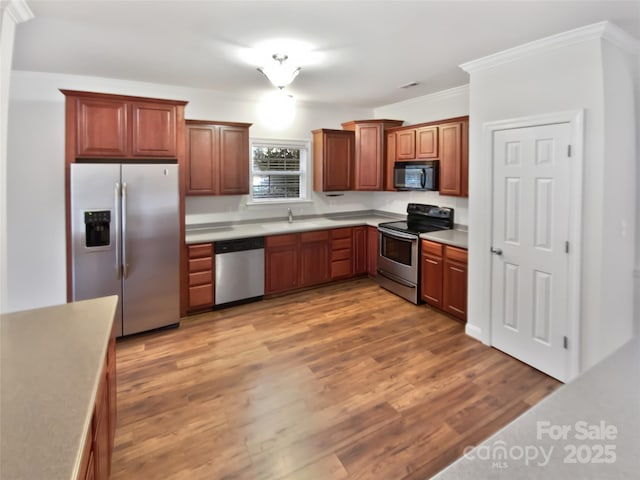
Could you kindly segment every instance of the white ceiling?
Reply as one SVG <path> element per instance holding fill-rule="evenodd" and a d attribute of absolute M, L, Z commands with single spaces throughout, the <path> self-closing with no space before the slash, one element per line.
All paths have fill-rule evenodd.
<path fill-rule="evenodd" d="M 553 34 L 604 20 L 610 20 L 636 37 L 640 38 L 640 1 L 437 1 L 273 1 L 75 0 L 26 0 L 35 15 L 34 19 L 18 26 L 13 69 L 97 76 L 203 88 L 254 99 L 271 88 L 266 79 L 243 59 L 249 50 L 266 41 L 281 38 L 294 39 L 309 45 L 314 51 L 289 89 L 300 101 L 343 104 L 372 108 L 468 83 L 468 76 L 457 66 L 462 63 Z M 419 81 L 419 86 L 404 90 L 397 87 L 412 81 Z"/>

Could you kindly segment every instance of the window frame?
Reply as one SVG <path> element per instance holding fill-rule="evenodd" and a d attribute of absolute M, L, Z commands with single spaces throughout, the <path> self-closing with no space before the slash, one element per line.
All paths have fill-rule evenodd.
<path fill-rule="evenodd" d="M 290 139 L 277 139 L 251 138 L 249 148 L 249 158 L 250 190 L 246 205 L 250 206 L 257 205 L 270 205 L 300 203 L 310 203 L 310 180 L 309 169 L 311 152 L 310 149 L 310 141 L 306 140 Z M 254 170 L 253 153 L 253 147 L 269 147 L 294 148 L 300 150 L 300 170 L 292 174 L 300 176 L 300 192 L 299 197 L 293 198 L 253 198 L 253 182 L 254 176 L 263 175 L 291 175 L 291 172 L 283 171 L 262 171 Z"/>

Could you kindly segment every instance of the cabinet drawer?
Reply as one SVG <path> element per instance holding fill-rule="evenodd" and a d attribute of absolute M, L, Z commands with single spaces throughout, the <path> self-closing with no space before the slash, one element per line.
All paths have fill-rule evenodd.
<path fill-rule="evenodd" d="M 468 253 L 467 250 L 455 247 L 450 246 L 446 245 L 445 248 L 445 255 L 448 260 L 455 261 L 466 264 L 467 262 Z"/>
<path fill-rule="evenodd" d="M 190 308 L 202 306 L 213 305 L 213 287 L 210 283 L 209 285 L 205 285 L 192 287 L 189 288 L 189 306 Z"/>
<path fill-rule="evenodd" d="M 421 243 L 422 243 L 422 254 L 428 254 L 440 257 L 444 256 L 443 255 L 443 245 L 439 243 L 423 239 Z"/>
<path fill-rule="evenodd" d="M 298 241 L 298 234 L 285 234 L 283 235 L 278 235 L 270 236 L 266 237 L 265 242 L 265 248 L 277 247 L 290 246 L 295 246 Z"/>
<path fill-rule="evenodd" d="M 333 240 L 338 239 L 351 239 L 352 237 L 352 227 L 348 227 L 346 228 L 335 229 L 331 231 L 331 236 Z"/>
<path fill-rule="evenodd" d="M 191 260 L 192 258 L 211 257 L 213 254 L 213 246 L 210 242 L 206 244 L 188 245 L 188 256 Z"/>
<path fill-rule="evenodd" d="M 345 238 L 335 239 L 332 240 L 332 250 L 334 250 L 351 249 L 352 245 L 352 240 L 350 236 L 349 238 Z"/>
<path fill-rule="evenodd" d="M 333 250 L 331 253 L 331 257 L 332 261 L 347 260 L 351 261 L 352 256 L 351 253 L 352 253 L 350 249 L 341 249 L 339 250 Z"/>
<path fill-rule="evenodd" d="M 321 230 L 317 231 L 305 232 L 301 233 L 301 242 L 304 243 L 316 242 L 327 241 L 329 240 L 329 230 Z"/>
<path fill-rule="evenodd" d="M 192 273 L 204 271 L 211 271 L 213 266 L 213 261 L 211 256 L 206 258 L 189 259 L 189 273 Z"/>
<path fill-rule="evenodd" d="M 343 260 L 332 261 L 331 266 L 331 277 L 334 279 L 344 277 L 348 277 L 352 276 L 352 262 L 350 258 L 349 259 Z"/>
<path fill-rule="evenodd" d="M 191 273 L 189 275 L 189 285 L 190 287 L 208 284 L 212 284 L 212 269 L 207 271 Z"/>

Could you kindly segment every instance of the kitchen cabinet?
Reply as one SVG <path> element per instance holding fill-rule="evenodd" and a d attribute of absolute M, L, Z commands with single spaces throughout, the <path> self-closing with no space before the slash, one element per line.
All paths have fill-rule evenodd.
<path fill-rule="evenodd" d="M 312 131 L 313 137 L 314 192 L 346 191 L 351 189 L 353 178 L 354 143 L 355 139 L 354 132 L 341 130 L 321 129 Z"/>
<path fill-rule="evenodd" d="M 353 276 L 365 275 L 368 271 L 367 256 L 367 227 L 363 226 L 359 226 L 357 227 L 353 227 L 352 231 L 353 245 L 352 243 L 353 259 Z"/>
<path fill-rule="evenodd" d="M 393 164 L 397 161 L 406 161 L 439 160 L 439 195 L 460 196 L 464 197 L 468 196 L 468 117 L 465 116 L 410 126 L 397 127 L 390 129 L 387 133 L 387 160 L 385 186 L 385 190 L 393 191 Z"/>
<path fill-rule="evenodd" d="M 299 245 L 298 234 L 286 234 L 266 237 L 265 242 L 265 294 L 270 294 L 279 293 L 295 289 L 300 286 L 299 261 Z"/>
<path fill-rule="evenodd" d="M 128 153 L 128 106 L 126 101 L 106 99 L 101 97 L 95 98 L 76 98 L 77 110 L 77 157 L 115 157 L 119 158 L 126 157 Z"/>
<path fill-rule="evenodd" d="M 439 144 L 440 142 L 440 170 L 439 191 L 441 195 L 461 196 L 464 197 L 468 196 L 468 121 L 461 121 L 440 125 Z"/>
<path fill-rule="evenodd" d="M 67 153 L 68 161 L 73 161 L 77 158 L 90 159 L 108 158 L 127 159 L 150 158 L 178 158 L 178 145 L 186 102 L 65 90 L 61 90 L 67 100 Z"/>
<path fill-rule="evenodd" d="M 115 435 L 116 415 L 115 352 L 115 327 L 109 341 L 103 372 L 100 376 L 92 418 L 90 423 L 82 453 L 78 472 L 78 480 L 86 480 L 90 479 L 101 480 L 109 480 Z"/>
<path fill-rule="evenodd" d="M 387 191 L 395 191 L 394 184 L 394 168 L 396 156 L 396 150 L 397 138 L 395 132 L 386 132 L 386 138 L 387 136 L 386 145 L 387 152 L 386 156 L 385 167 L 384 190 Z"/>
<path fill-rule="evenodd" d="M 214 264 L 215 258 L 213 252 L 213 243 L 198 244 L 188 245 L 187 249 L 188 263 L 188 309 L 190 312 L 208 309 L 213 307 L 214 303 Z"/>
<path fill-rule="evenodd" d="M 378 232 L 377 227 L 369 226 L 367 228 L 367 271 L 369 276 L 373 277 L 377 277 L 377 270 L 379 249 L 378 242 Z"/>
<path fill-rule="evenodd" d="M 384 177 L 387 151 L 385 145 L 387 137 L 385 133 L 386 129 L 401 126 L 403 121 L 381 119 L 379 120 L 372 120 L 354 121 L 342 123 L 343 130 L 354 131 L 355 150 L 353 164 L 353 181 L 352 190 L 373 191 L 380 191 L 384 189 Z"/>
<path fill-rule="evenodd" d="M 133 157 L 176 157 L 176 134 L 177 122 L 176 107 L 170 104 L 146 102 L 135 102 L 131 105 L 132 131 L 131 148 Z"/>
<path fill-rule="evenodd" d="M 467 250 L 422 239 L 421 244 L 421 297 L 425 302 L 446 312 L 466 322 L 467 310 Z"/>
<path fill-rule="evenodd" d="M 325 283 L 331 279 L 330 266 L 330 232 L 327 230 L 319 230 L 321 231 L 304 232 L 300 234 L 300 286 L 305 287 Z"/>
<path fill-rule="evenodd" d="M 466 321 L 467 311 L 467 250 L 446 245 L 444 249 L 443 284 L 443 309 L 456 317 Z"/>
<path fill-rule="evenodd" d="M 438 156 L 438 126 L 434 125 L 397 131 L 395 134 L 396 138 L 396 150 L 392 161 L 404 161 L 430 159 L 436 159 Z"/>
<path fill-rule="evenodd" d="M 250 124 L 236 123 L 227 123 L 192 120 L 186 120 L 186 195 L 237 195 L 249 193 L 250 174 L 249 169 L 249 130 Z"/>
<path fill-rule="evenodd" d="M 350 278 L 354 275 L 353 248 L 353 230 L 350 226 L 346 228 L 340 228 L 331 230 L 331 280 Z"/>
<path fill-rule="evenodd" d="M 425 240 L 421 240 L 421 297 L 425 302 L 442 309 L 443 301 L 443 245 L 438 243 Z"/>

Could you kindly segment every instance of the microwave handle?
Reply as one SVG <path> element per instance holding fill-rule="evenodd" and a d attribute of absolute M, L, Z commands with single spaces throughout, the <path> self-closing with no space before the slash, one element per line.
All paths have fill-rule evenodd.
<path fill-rule="evenodd" d="M 427 175 L 426 174 L 426 170 L 427 169 L 423 168 L 421 170 L 421 181 L 420 179 L 421 187 L 424 188 L 425 188 Z"/>

